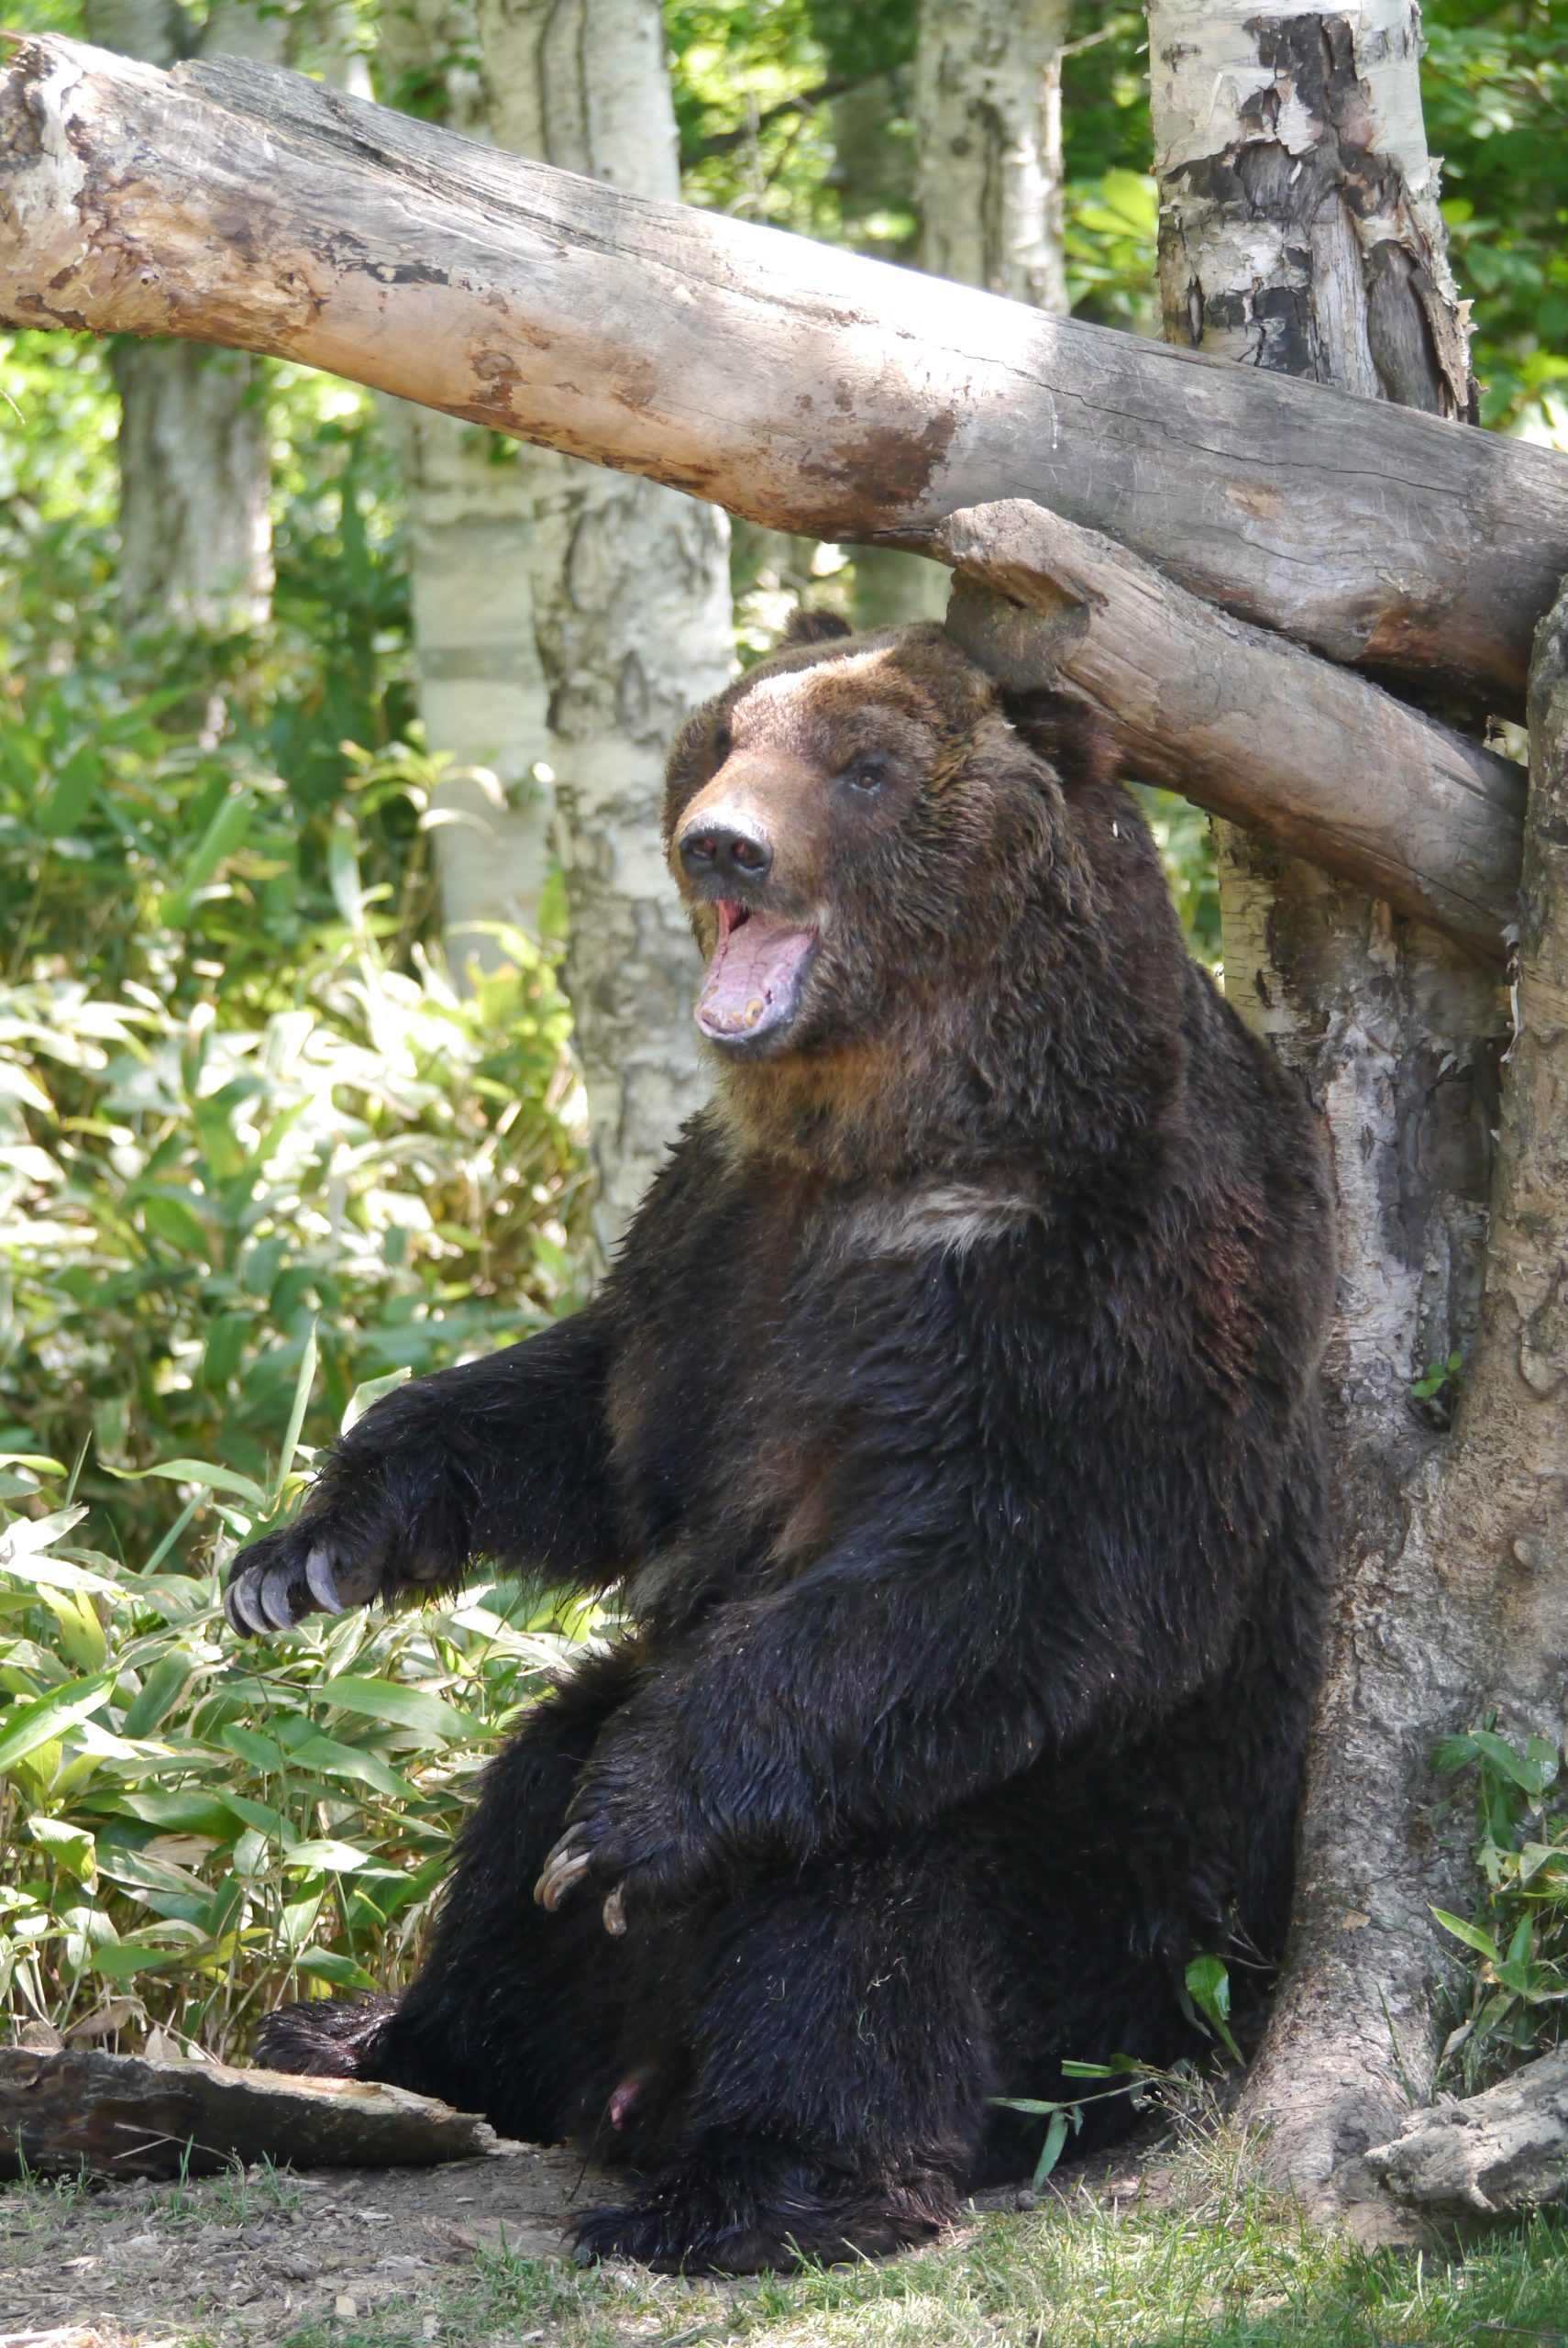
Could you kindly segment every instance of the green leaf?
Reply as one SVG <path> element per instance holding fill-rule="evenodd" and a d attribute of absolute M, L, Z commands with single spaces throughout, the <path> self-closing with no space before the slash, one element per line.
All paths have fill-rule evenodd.
<path fill-rule="evenodd" d="M 212 1256 L 212 1241 L 206 1224 L 187 1202 L 162 1191 L 150 1191 L 138 1201 L 146 1229 L 193 1262 L 206 1263 Z"/>
<path fill-rule="evenodd" d="M 1441 1926 L 1463 1944 L 1490 1961 L 1495 1966 L 1502 1961 L 1496 1941 L 1483 1930 L 1434 1906 L 1431 1912 Z"/>
<path fill-rule="evenodd" d="M 373 1990 L 380 1985 L 355 1960 L 344 1954 L 321 1950 L 309 1950 L 297 1959 L 296 1970 L 309 1977 L 322 1980 L 335 1987 Z"/>
<path fill-rule="evenodd" d="M 179 1649 L 162 1655 L 148 1672 L 141 1688 L 127 1711 L 121 1724 L 123 1735 L 132 1739 L 149 1736 L 177 1703 L 191 1677 L 193 1667 L 190 1656 Z"/>
<path fill-rule="evenodd" d="M 141 1973 L 164 1969 L 181 1962 L 184 1953 L 182 1949 L 160 1948 L 131 1940 L 103 1941 L 92 1950 L 88 1962 L 91 1972 L 114 1981 L 127 1980 Z"/>
<path fill-rule="evenodd" d="M 39 829 L 48 837 L 59 837 L 72 834 L 91 801 L 101 769 L 97 747 L 90 742 L 80 747 L 60 770 L 48 794 L 39 806 L 35 818 Z"/>
<path fill-rule="evenodd" d="M 410 1368 L 405 1366 L 381 1377 L 361 1382 L 354 1390 L 344 1412 L 339 1432 L 347 1434 L 374 1403 L 406 1382 L 412 1374 Z"/>
<path fill-rule="evenodd" d="M 375 1863 L 370 1855 L 336 1838 L 325 1837 L 301 1842 L 283 1855 L 283 1865 L 290 1868 L 320 1869 L 334 1873 L 348 1873 Z"/>
<path fill-rule="evenodd" d="M 29 1835 L 81 1884 L 90 1886 L 96 1875 L 95 1844 L 94 1834 L 63 1820 L 35 1813 L 27 1821 Z"/>
<path fill-rule="evenodd" d="M 88 1681 L 75 1681 L 34 1701 L 14 1704 L 0 1712 L 0 1774 L 46 1744 L 58 1740 L 71 1728 L 100 1710 L 109 1698 L 115 1674 L 107 1671 Z"/>
<path fill-rule="evenodd" d="M 1230 1992 L 1228 1970 L 1222 1959 L 1211 1955 L 1201 1955 L 1190 1960 L 1184 1974 L 1185 1986 L 1195 2008 L 1234 2059 L 1241 2060 L 1240 2050 L 1229 2027 Z"/>
<path fill-rule="evenodd" d="M 1037 2190 L 1057 2164 L 1067 2141 L 1070 2125 L 1068 2111 L 1058 2110 L 1048 2121 L 1043 2145 L 1033 2174 L 1032 2184 Z"/>
<path fill-rule="evenodd" d="M 359 1713 L 398 1726 L 409 1728 L 441 1743 L 467 1742 L 484 1733 L 482 1728 L 464 1719 L 456 1710 L 430 1693 L 379 1679 L 346 1675 L 326 1681 L 318 1691 L 321 1700 L 335 1708 Z"/>
<path fill-rule="evenodd" d="M 158 1463 L 141 1471 L 124 1470 L 101 1462 L 108 1473 L 122 1480 L 136 1481 L 153 1477 L 198 1485 L 208 1490 L 223 1491 L 247 1501 L 259 1510 L 265 1506 L 267 1494 L 259 1482 L 232 1469 L 212 1463 L 184 1457 Z"/>
<path fill-rule="evenodd" d="M 236 785 L 219 804 L 199 843 L 190 856 L 181 887 L 163 895 L 160 909 L 163 921 L 172 928 L 187 927 L 194 913 L 198 893 L 213 879 L 221 865 L 240 847 L 248 831 L 254 812 L 253 795 L 245 785 Z"/>
<path fill-rule="evenodd" d="M 346 1744 L 319 1733 L 307 1736 L 293 1747 L 290 1758 L 303 1768 L 363 1784 L 399 1802 L 411 1803 L 420 1800 L 418 1790 L 408 1778 L 390 1767 L 378 1754 Z"/>
<path fill-rule="evenodd" d="M 277 1474 L 268 1496 L 268 1509 L 274 1507 L 282 1500 L 284 1482 L 293 1467 L 308 1406 L 317 1362 L 317 1323 L 313 1318 L 306 1338 L 297 1376 L 288 1424 L 279 1459 Z"/>

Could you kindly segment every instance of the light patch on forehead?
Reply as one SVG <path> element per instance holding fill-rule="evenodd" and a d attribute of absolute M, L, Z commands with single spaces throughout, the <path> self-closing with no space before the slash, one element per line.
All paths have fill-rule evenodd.
<path fill-rule="evenodd" d="M 743 724 L 746 716 L 767 714 L 801 694 L 802 686 L 809 687 L 818 678 L 859 680 L 867 687 L 888 663 L 891 648 L 881 647 L 862 652 L 840 656 L 801 669 L 758 678 L 748 685 L 732 708 L 732 724 Z"/>
<path fill-rule="evenodd" d="M 914 1257 L 930 1252 L 964 1254 L 977 1246 L 1012 1235 L 1031 1221 L 1044 1223 L 1047 1211 L 1039 1200 L 980 1185 L 950 1182 L 924 1185 L 856 1207 L 842 1221 L 835 1235 L 836 1252 L 845 1257 Z"/>

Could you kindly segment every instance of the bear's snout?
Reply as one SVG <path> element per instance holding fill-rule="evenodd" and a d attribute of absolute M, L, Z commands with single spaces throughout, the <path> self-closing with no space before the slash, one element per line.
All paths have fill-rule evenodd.
<path fill-rule="evenodd" d="M 773 861 L 773 847 L 759 825 L 736 818 L 703 816 L 687 828 L 678 845 L 682 868 L 691 879 L 758 885 L 766 880 Z"/>

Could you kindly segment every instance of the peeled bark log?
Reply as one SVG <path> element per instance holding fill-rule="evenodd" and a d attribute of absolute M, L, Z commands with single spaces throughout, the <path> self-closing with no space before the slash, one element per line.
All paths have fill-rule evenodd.
<path fill-rule="evenodd" d="M 1477 2096 L 1445 2102 L 1413 2116 L 1394 2142 L 1367 2151 L 1366 2165 L 1398 2198 L 1447 2221 L 1513 2215 L 1568 2199 L 1568 2049 L 1559 2049 Z"/>
<path fill-rule="evenodd" d="M 619 469 L 645 472 L 770 526 L 848 540 L 929 526 L 956 508 L 1018 494 L 1116 536 L 1193 591 L 1351 664 L 1445 682 L 1483 707 L 1518 701 L 1530 632 L 1568 561 L 1568 469 L 1553 452 L 1155 346 L 739 222 L 634 197 L 485 150 L 285 74 L 230 63 L 185 66 L 168 75 L 53 38 L 23 41 L 0 82 L 0 320 L 188 337 L 289 356 Z"/>
<path fill-rule="evenodd" d="M 1105 537 L 1014 499 L 955 514 L 929 536 L 929 547 L 959 574 L 947 626 L 983 666 L 1018 684 L 1064 683 L 1090 703 L 1120 746 L 1126 772 L 1252 826 L 1278 847 L 1305 855 L 1446 932 L 1480 958 L 1499 964 L 1517 908 L 1525 777 L 1520 770 L 1348 671 L 1216 611 Z"/>
<path fill-rule="evenodd" d="M 236 2161 L 248 2164 L 265 2158 L 299 2166 L 422 2166 L 499 2152 L 506 2146 L 483 2119 L 403 2089 L 373 2083 L 237 2070 L 215 2062 L 157 2063 L 99 2052 L 42 2052 L 0 2048 L 0 2179 L 29 2173 L 75 2174 L 83 2165 L 94 2174 L 120 2177 L 217 2174 Z"/>

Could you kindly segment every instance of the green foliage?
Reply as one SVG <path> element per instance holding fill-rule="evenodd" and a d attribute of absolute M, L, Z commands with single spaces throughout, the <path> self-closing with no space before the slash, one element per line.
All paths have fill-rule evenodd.
<path fill-rule="evenodd" d="M 237 2051 L 250 2022 L 282 1998 L 397 1982 L 407 1975 L 475 1773 L 495 1739 L 529 1702 L 579 1627 L 525 1599 L 476 1586 L 457 1603 L 390 1617 L 359 1611 L 241 1647 L 224 1630 L 215 1574 L 167 1547 L 137 1571 L 82 1543 L 90 1512 L 72 1502 L 59 1462 L 7 1460 L 0 1513 L 0 2010 L 94 2037 L 138 2034 L 153 2021 L 220 2054 Z M 166 1463 L 180 1495 L 226 1550 L 296 1495 L 311 1454 L 306 1445 L 256 1480 L 193 1461 Z M 298 1381 L 296 1418 L 304 1412 L 309 1356 Z"/>
<path fill-rule="evenodd" d="M 1433 0 L 1424 12 L 1428 48 L 1421 82 L 1430 145 L 1443 160 L 1444 211 L 1462 290 L 1474 296 L 1476 371 L 1484 385 L 1483 418 L 1499 429 L 1526 429 L 1568 447 L 1568 17 L 1548 0 Z"/>
<path fill-rule="evenodd" d="M 1438 1922 L 1474 1957 L 1465 2013 L 1447 2039 L 1443 2062 L 1457 2066 L 1468 2093 L 1489 2083 L 1519 2061 L 1560 2043 L 1568 1993 L 1568 1807 L 1564 1807 L 1563 1755 L 1556 1744 L 1533 1734 L 1519 1745 L 1499 1734 L 1491 1722 L 1441 1741 L 1434 1759 L 1443 1774 L 1474 1772 L 1479 1833 L 1474 1851 L 1485 1891 L 1469 1921 L 1435 1910 Z"/>
<path fill-rule="evenodd" d="M 399 1975 L 415 1941 L 482 1743 L 517 1711 L 564 1635 L 515 1598 L 338 1625 L 244 1650 L 220 1635 L 214 1568 L 254 1523 L 275 1514 L 358 1393 L 512 1339 L 577 1301 L 582 1217 L 580 1103 L 569 1057 L 567 1008 L 539 946 L 513 936 L 501 968 L 459 997 L 429 946 L 428 798 L 438 773 L 410 727 L 401 515 L 367 397 L 326 380 L 276 368 L 265 379 L 275 454 L 276 616 L 260 636 L 118 638 L 113 626 L 114 401 L 103 353 L 22 335 L 1 341 L 0 622 L 0 2003 L 69 2026 L 108 2000 L 112 2027 L 156 2020 L 219 2049 L 283 1992 Z"/>

